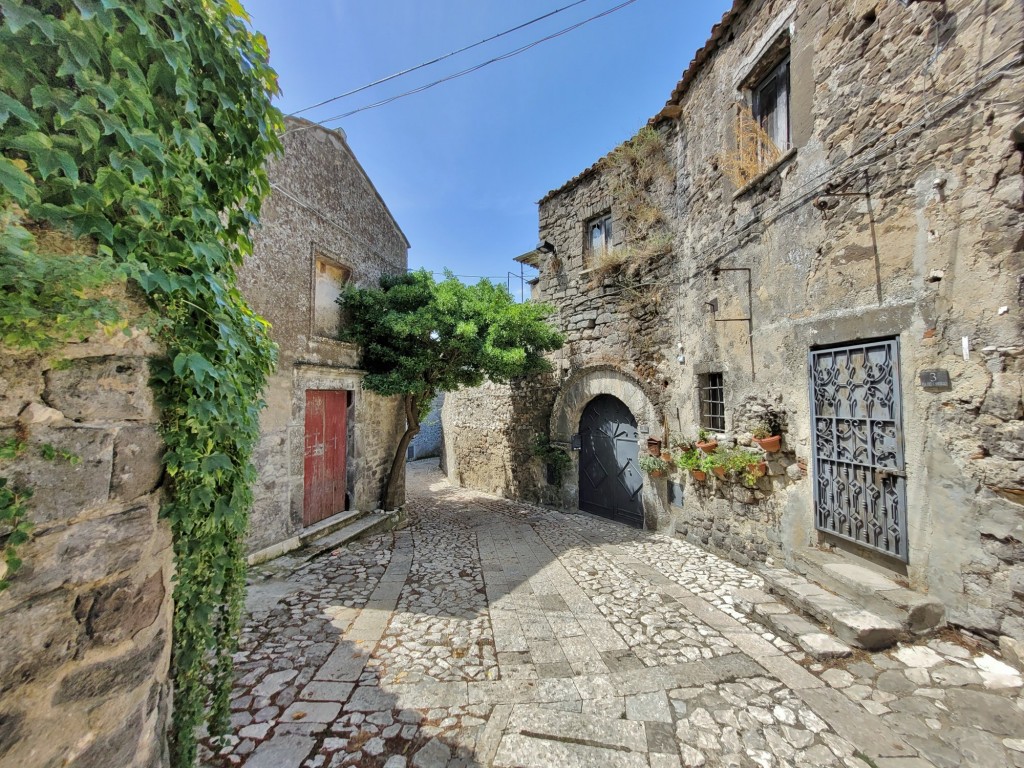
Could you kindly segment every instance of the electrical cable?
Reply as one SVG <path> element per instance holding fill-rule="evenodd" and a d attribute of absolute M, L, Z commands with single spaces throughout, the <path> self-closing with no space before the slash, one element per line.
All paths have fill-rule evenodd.
<path fill-rule="evenodd" d="M 509 59 L 527 51 L 543 43 L 562 36 L 591 22 L 609 15 L 637 2 L 637 0 L 626 0 L 618 5 L 575 24 L 515 49 L 468 68 L 402 93 L 310 124 L 285 131 L 283 135 L 294 133 L 341 120 L 367 110 L 375 109 L 411 95 L 425 91 L 439 85 L 475 72 L 494 63 Z"/>
<path fill-rule="evenodd" d="M 677 288 L 693 280 L 710 269 L 725 256 L 735 250 L 736 246 L 733 242 L 746 236 L 753 237 L 763 232 L 764 228 L 801 205 L 807 197 L 834 182 L 824 177 L 841 178 L 840 186 L 847 183 L 854 176 L 898 149 L 896 143 L 911 134 L 926 128 L 938 121 L 964 101 L 979 91 L 985 90 L 1024 62 L 1024 56 L 1018 54 L 1015 60 L 990 73 L 980 76 L 976 70 L 956 81 L 937 97 L 923 103 L 920 108 L 926 111 L 935 106 L 926 119 L 918 120 L 891 136 L 863 158 L 858 159 L 846 167 L 827 169 L 812 177 L 787 195 L 787 200 L 779 202 L 775 208 L 759 219 L 753 220 L 718 243 L 718 247 L 710 254 L 709 265 L 687 277 L 638 283 L 632 287 L 654 287 Z M 939 103 L 940 98 L 947 95 L 957 86 L 974 77 L 980 77 L 971 87 L 953 97 Z M 988 67 L 1009 52 L 1019 50 L 1016 43 L 989 58 L 981 67 Z M 602 300 L 610 293 L 584 299 L 585 304 Z"/>
<path fill-rule="evenodd" d="M 288 116 L 295 116 L 358 93 L 437 63 L 522 29 L 572 8 L 590 0 L 578 0 L 574 2 L 477 42 L 458 49 L 409 68 L 405 69 L 312 105 L 292 112 Z"/>

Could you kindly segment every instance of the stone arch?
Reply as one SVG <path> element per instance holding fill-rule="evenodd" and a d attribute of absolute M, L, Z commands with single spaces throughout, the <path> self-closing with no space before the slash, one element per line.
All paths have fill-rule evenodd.
<path fill-rule="evenodd" d="M 552 411 L 550 431 L 552 441 L 567 442 L 576 431 L 584 408 L 594 397 L 604 394 L 612 395 L 622 401 L 632 412 L 641 431 L 657 436 L 661 430 L 662 419 L 658 410 L 637 379 L 612 365 L 602 365 L 581 369 L 567 379 L 556 398 Z"/>
<path fill-rule="evenodd" d="M 624 403 L 636 419 L 642 442 L 648 436 L 661 437 L 663 419 L 660 412 L 637 379 L 612 365 L 602 365 L 580 369 L 565 381 L 554 403 L 550 424 L 551 442 L 568 444 L 579 427 L 580 419 L 587 404 L 599 395 L 612 395 Z M 645 528 L 650 530 L 671 531 L 674 526 L 668 507 L 665 480 L 647 480 L 644 484 L 643 493 Z M 563 485 L 563 503 L 568 509 L 579 510 L 579 451 L 572 451 L 573 468 Z"/>

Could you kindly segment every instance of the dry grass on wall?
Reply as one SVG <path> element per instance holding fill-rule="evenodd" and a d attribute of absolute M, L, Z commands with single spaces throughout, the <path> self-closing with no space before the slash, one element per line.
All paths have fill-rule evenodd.
<path fill-rule="evenodd" d="M 754 118 L 750 108 L 745 105 L 737 104 L 733 127 L 735 140 L 734 150 L 718 154 L 715 159 L 722 172 L 737 189 L 743 187 L 779 160 L 783 154 L 769 136 Z"/>

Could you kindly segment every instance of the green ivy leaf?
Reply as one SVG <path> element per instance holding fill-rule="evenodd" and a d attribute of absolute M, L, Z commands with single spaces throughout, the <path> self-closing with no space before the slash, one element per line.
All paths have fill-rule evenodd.
<path fill-rule="evenodd" d="M 0 92 L 0 127 L 3 127 L 7 122 L 10 116 L 13 115 L 26 124 L 34 128 L 39 128 L 39 123 L 31 111 L 20 102 L 5 93 Z"/>
<path fill-rule="evenodd" d="M 26 171 L 19 167 L 12 161 L 4 157 L 0 157 L 0 184 L 14 199 L 23 204 L 27 203 L 32 192 L 34 192 L 35 183 L 33 179 Z"/>
<path fill-rule="evenodd" d="M 52 149 L 53 145 L 52 139 L 47 135 L 39 131 L 32 131 L 17 136 L 8 143 L 10 147 L 28 152 L 35 152 Z"/>

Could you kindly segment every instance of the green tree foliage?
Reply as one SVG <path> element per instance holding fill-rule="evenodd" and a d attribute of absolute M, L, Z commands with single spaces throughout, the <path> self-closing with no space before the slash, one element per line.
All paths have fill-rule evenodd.
<path fill-rule="evenodd" d="M 480 385 L 485 379 L 501 382 L 551 369 L 542 353 L 560 348 L 564 338 L 544 321 L 553 312 L 549 306 L 532 303 L 515 304 L 507 290 L 485 281 L 467 287 L 450 275 L 438 284 L 425 270 L 409 274 L 382 277 L 379 288 L 348 287 L 339 300 L 346 318 L 341 339 L 361 345 L 361 367 L 367 372 L 363 386 L 377 394 L 402 397 L 408 426 L 397 448 L 382 500 L 384 509 L 396 508 L 400 494 L 399 478 L 409 443 L 418 432 L 435 394 Z"/>
<path fill-rule="evenodd" d="M 277 89 L 265 39 L 252 31 L 237 0 L 0 0 L 0 335 L 5 343 L 36 350 L 111 320 L 111 305 L 94 289 L 123 273 L 145 294 L 153 311 L 152 329 L 169 354 L 155 365 L 154 381 L 163 411 L 169 493 L 163 514 L 171 523 L 175 559 L 173 679 L 175 690 L 171 752 L 178 767 L 195 763 L 195 727 L 206 720 L 214 734 L 226 730 L 232 654 L 236 648 L 245 577 L 243 541 L 255 476 L 250 457 L 258 436 L 262 391 L 276 355 L 264 321 L 251 312 L 235 286 L 235 268 L 252 249 L 249 232 L 269 187 L 263 165 L 268 154 L 281 149 L 277 137 L 284 124 L 268 99 Z M 36 234 L 53 231 L 94 244 L 60 263 L 64 273 L 50 270 L 59 260 Z M 20 333 L 10 329 L 28 317 L 37 323 Z M 45 278 L 61 273 L 60 286 Z"/>

